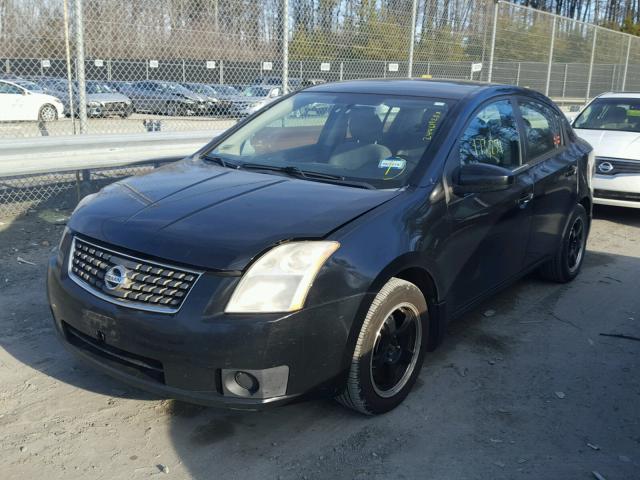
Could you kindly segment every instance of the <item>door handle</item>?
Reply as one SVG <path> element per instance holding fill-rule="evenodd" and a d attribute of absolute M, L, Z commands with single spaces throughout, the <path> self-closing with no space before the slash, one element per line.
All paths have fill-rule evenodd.
<path fill-rule="evenodd" d="M 574 165 L 572 165 L 565 171 L 564 176 L 566 177 L 570 177 L 576 174 L 577 172 L 577 167 Z"/>
<path fill-rule="evenodd" d="M 519 207 L 522 209 L 526 208 L 529 203 L 530 203 L 534 196 L 533 193 L 528 193 L 519 198 L 517 202 Z"/>

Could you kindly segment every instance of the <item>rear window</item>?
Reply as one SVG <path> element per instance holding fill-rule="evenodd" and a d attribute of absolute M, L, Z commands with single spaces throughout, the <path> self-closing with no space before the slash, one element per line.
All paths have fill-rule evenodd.
<path fill-rule="evenodd" d="M 578 129 L 607 130 L 636 132 L 640 133 L 640 99 L 608 98 L 601 98 L 593 101 L 576 119 L 573 126 Z"/>

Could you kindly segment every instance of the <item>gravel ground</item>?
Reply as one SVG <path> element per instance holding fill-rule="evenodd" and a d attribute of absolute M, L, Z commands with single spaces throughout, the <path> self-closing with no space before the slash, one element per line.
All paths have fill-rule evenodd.
<path fill-rule="evenodd" d="M 589 250 L 581 275 L 570 285 L 554 285 L 528 277 L 452 324 L 444 346 L 428 356 L 417 386 L 404 404 L 384 417 L 366 418 L 350 412 L 331 401 L 309 402 L 258 413 L 222 411 L 159 399 L 122 384 L 84 366 L 61 347 L 54 335 L 45 295 L 45 263 L 60 234 L 64 212 L 44 210 L 14 221 L 0 221 L 0 471 L 5 479 L 114 479 L 166 478 L 185 479 L 360 479 L 593 479 L 595 470 L 608 480 L 640 479 L 640 341 L 599 335 L 613 332 L 640 337 L 640 212 L 599 207 L 588 246 Z"/>

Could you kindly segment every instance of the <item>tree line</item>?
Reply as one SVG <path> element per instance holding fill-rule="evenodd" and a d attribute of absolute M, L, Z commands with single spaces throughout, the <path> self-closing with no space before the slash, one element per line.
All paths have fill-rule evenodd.
<path fill-rule="evenodd" d="M 276 60 L 280 58 L 283 34 L 283 0 L 84 0 L 84 32 L 86 57 L 94 58 L 228 60 L 243 61 Z M 369 60 L 396 61 L 406 59 L 410 49 L 413 0 L 289 0 L 289 51 L 291 60 Z M 556 61 L 588 61 L 591 49 L 592 29 L 585 23 L 593 23 L 618 31 L 640 35 L 640 0 L 517 0 L 513 5 L 501 4 L 497 27 L 496 60 L 546 60 L 547 56 L 553 18 L 540 12 L 551 12 L 586 24 L 561 20 L 556 26 Z M 414 49 L 414 61 L 437 61 L 486 60 L 489 54 L 494 8 L 493 0 L 417 0 Z M 0 0 L 0 58 L 32 57 L 36 58 L 63 57 L 65 52 L 63 10 L 63 0 Z M 625 53 L 619 36 L 603 32 L 597 40 L 600 61 L 617 60 Z"/>

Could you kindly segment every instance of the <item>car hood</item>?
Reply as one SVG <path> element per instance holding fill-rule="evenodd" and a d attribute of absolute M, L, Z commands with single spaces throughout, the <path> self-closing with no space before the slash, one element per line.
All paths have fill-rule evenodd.
<path fill-rule="evenodd" d="M 268 99 L 268 97 L 250 96 L 237 96 L 232 98 L 233 101 L 239 103 L 255 103 L 264 101 Z"/>
<path fill-rule="evenodd" d="M 322 238 L 342 225 L 398 195 L 398 190 L 370 190 L 247 171 L 228 169 L 192 160 L 186 160 L 143 176 L 132 177 L 108 186 L 88 201 L 81 204 L 70 219 L 69 226 L 72 230 L 97 240 L 165 260 L 213 270 L 230 271 L 243 270 L 253 258 L 277 243 L 292 239 Z"/>
<path fill-rule="evenodd" d="M 119 93 L 101 93 L 97 94 L 87 94 L 87 101 L 93 101 L 109 103 L 112 102 L 128 102 L 131 100 L 124 95 Z"/>
<path fill-rule="evenodd" d="M 615 131 L 578 129 L 574 129 L 577 134 L 592 145 L 596 156 L 636 160 L 640 160 L 640 133 Z"/>

